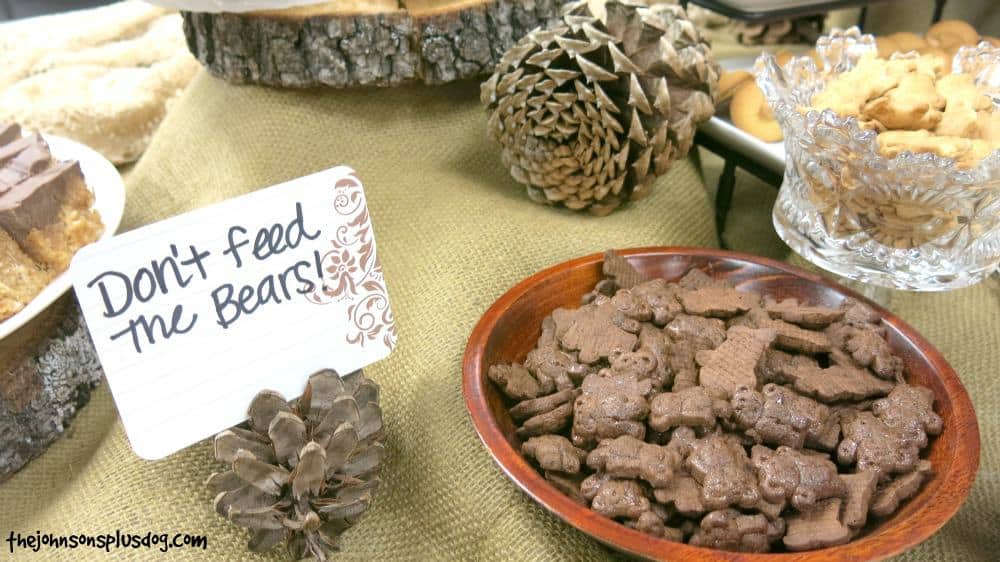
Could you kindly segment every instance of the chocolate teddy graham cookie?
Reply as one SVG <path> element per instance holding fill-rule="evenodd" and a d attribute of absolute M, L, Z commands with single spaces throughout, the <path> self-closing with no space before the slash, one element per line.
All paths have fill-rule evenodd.
<path fill-rule="evenodd" d="M 878 315 L 866 305 L 849 299 L 838 307 L 767 297 L 739 289 L 694 268 L 676 282 L 647 278 L 610 250 L 605 257 L 604 277 L 576 309 L 557 309 L 543 322 L 540 339 L 523 363 L 491 365 L 488 376 L 508 399 L 523 454 L 553 486 L 577 502 L 629 527 L 667 540 L 726 550 L 756 552 L 809 550 L 844 544 L 898 509 L 933 476 L 933 466 L 920 456 L 942 428 L 930 389 L 907 383 L 904 362 L 892 353 Z"/>

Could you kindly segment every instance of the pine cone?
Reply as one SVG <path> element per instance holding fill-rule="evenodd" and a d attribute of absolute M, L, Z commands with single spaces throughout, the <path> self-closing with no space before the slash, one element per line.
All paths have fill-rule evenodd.
<path fill-rule="evenodd" d="M 692 144 L 696 126 L 713 115 L 719 70 L 704 40 L 679 6 L 662 4 L 651 7 L 631 1 L 608 1 L 604 22 L 591 14 L 585 0 L 569 4 L 560 24 L 547 29 L 536 29 L 516 44 L 503 56 L 493 75 L 481 87 L 481 98 L 490 113 L 488 127 L 491 137 L 501 144 L 503 161 L 515 180 L 527 186 L 529 196 L 537 202 L 605 215 L 624 202 L 648 194 L 656 177 L 668 170 L 673 161 L 686 155 Z"/>
<path fill-rule="evenodd" d="M 377 475 L 384 452 L 378 386 L 358 371 L 341 378 L 334 371 L 325 370 L 312 374 L 301 398 L 290 403 L 274 391 L 263 390 L 251 401 L 248 423 L 225 431 L 214 437 L 216 459 L 233 465 L 231 470 L 211 475 L 206 484 L 215 495 L 214 506 L 218 514 L 253 531 L 247 547 L 256 553 L 268 550 L 283 540 L 296 560 L 311 554 L 321 562 L 339 548 L 339 535 L 355 523 L 368 508 L 379 482 Z"/>

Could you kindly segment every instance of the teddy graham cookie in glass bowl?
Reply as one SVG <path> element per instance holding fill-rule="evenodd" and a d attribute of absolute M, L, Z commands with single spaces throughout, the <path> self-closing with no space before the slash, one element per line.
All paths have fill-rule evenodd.
<path fill-rule="evenodd" d="M 859 283 L 865 293 L 887 301 L 888 291 L 880 294 L 872 287 L 925 291 L 949 290 L 975 284 L 997 269 L 1000 259 L 1000 86 L 1000 49 L 986 42 L 960 49 L 953 59 L 910 52 L 879 59 L 875 39 L 854 28 L 825 35 L 816 43 L 821 65 L 808 57 L 796 57 L 781 67 L 770 54 L 759 57 L 754 72 L 783 130 L 788 157 L 784 179 L 772 216 L 777 233 L 792 249 L 818 266 Z"/>

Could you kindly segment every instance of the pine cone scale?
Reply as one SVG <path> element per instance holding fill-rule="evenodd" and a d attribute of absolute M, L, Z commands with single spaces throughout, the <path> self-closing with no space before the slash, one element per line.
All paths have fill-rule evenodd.
<path fill-rule="evenodd" d="M 272 391 L 265 391 L 258 394 L 253 401 L 249 409 L 249 416 L 252 429 L 259 433 L 266 433 L 271 421 L 279 411 L 290 411 L 288 404 L 280 394 Z"/>
<path fill-rule="evenodd" d="M 232 470 L 213 474 L 206 480 L 205 485 L 213 495 L 218 495 L 219 493 L 234 490 L 245 485 L 243 481 Z M 227 463 L 232 461 L 223 461 Z"/>
<path fill-rule="evenodd" d="M 369 403 L 361 408 L 357 432 L 360 440 L 367 440 L 376 435 L 380 435 L 383 429 L 381 408 L 375 403 Z"/>
<path fill-rule="evenodd" d="M 314 376 L 309 378 L 304 396 L 308 399 L 303 403 L 304 412 L 307 420 L 315 424 L 321 422 L 334 407 L 335 401 L 346 399 L 344 385 L 339 376 L 331 372 L 320 372 L 325 376 Z"/>
<path fill-rule="evenodd" d="M 257 509 L 243 509 L 229 508 L 227 515 L 229 520 L 239 525 L 256 529 L 269 530 L 279 530 L 285 527 L 282 521 L 281 512 L 271 507 Z"/>
<path fill-rule="evenodd" d="M 291 478 L 292 486 L 292 495 L 297 500 L 301 500 L 305 495 L 316 496 L 322 492 L 326 479 L 326 450 L 314 441 L 311 441 L 302 448 L 299 461 Z"/>
<path fill-rule="evenodd" d="M 285 538 L 285 532 L 283 528 L 280 529 L 265 529 L 254 532 L 248 543 L 248 549 L 253 552 L 265 552 L 282 542 Z"/>
<path fill-rule="evenodd" d="M 214 442 L 215 454 L 216 458 L 231 463 L 235 458 L 236 452 L 241 449 L 250 451 L 256 457 L 269 462 L 274 460 L 273 450 L 266 441 L 261 440 L 256 433 L 238 428 L 232 428 L 218 435 Z"/>
<path fill-rule="evenodd" d="M 326 446 L 326 454 L 328 470 L 328 477 L 340 469 L 354 453 L 359 443 L 360 439 L 354 428 L 350 423 L 346 423 L 337 428 L 330 437 Z"/>
<path fill-rule="evenodd" d="M 331 518 L 344 519 L 361 515 L 368 508 L 370 501 L 370 497 L 361 497 L 348 502 L 342 502 L 334 500 L 328 500 L 321 503 L 318 502 L 313 504 L 319 512 Z"/>
<path fill-rule="evenodd" d="M 332 431 L 337 427 L 345 423 L 356 424 L 360 417 L 357 402 L 350 396 L 342 396 L 333 401 L 326 412 L 325 416 L 320 423 L 314 430 L 314 434 L 321 437 Z"/>
<path fill-rule="evenodd" d="M 246 483 L 257 488 L 261 491 L 276 496 L 281 494 L 281 488 L 288 483 L 290 474 L 288 470 L 280 466 L 258 460 L 249 450 L 238 450 L 232 464 L 234 472 Z"/>
<path fill-rule="evenodd" d="M 358 481 L 350 485 L 343 485 L 337 490 L 333 499 L 343 502 L 348 502 L 363 498 L 367 498 L 370 501 L 379 484 L 378 479 L 366 481 Z"/>
<path fill-rule="evenodd" d="M 278 496 L 265 493 L 253 486 L 246 485 L 241 487 L 226 491 L 220 492 L 215 498 L 214 503 L 215 511 L 224 516 L 232 509 L 240 511 L 250 510 L 250 511 L 263 509 L 272 507 L 278 500 Z"/>
<path fill-rule="evenodd" d="M 298 461 L 299 452 L 306 443 L 307 433 L 305 422 L 300 418 L 289 412 L 278 412 L 269 425 L 268 434 L 273 445 L 274 458 L 290 467 L 294 468 Z"/>
<path fill-rule="evenodd" d="M 359 454 L 354 455 L 342 468 L 341 472 L 349 476 L 361 477 L 370 471 L 378 467 L 382 460 L 384 451 L 384 447 L 379 443 L 374 443 Z"/>

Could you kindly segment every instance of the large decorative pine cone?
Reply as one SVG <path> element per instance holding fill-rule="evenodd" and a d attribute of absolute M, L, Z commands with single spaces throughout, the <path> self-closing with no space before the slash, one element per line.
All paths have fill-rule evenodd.
<path fill-rule="evenodd" d="M 339 549 L 339 535 L 354 524 L 368 508 L 379 482 L 378 473 L 383 456 L 382 425 L 378 386 L 358 371 L 341 378 L 335 372 L 327 370 L 312 374 L 301 397 L 290 403 L 276 392 L 263 390 L 251 402 L 247 424 L 224 431 L 215 437 L 215 457 L 232 465 L 231 470 L 211 475 L 206 484 L 215 495 L 214 505 L 217 513 L 252 532 L 247 548 L 262 553 L 283 541 L 296 560 L 311 555 L 322 562 Z"/>
<path fill-rule="evenodd" d="M 684 157 L 691 147 L 697 125 L 713 115 L 719 71 L 707 44 L 679 6 L 662 4 L 650 7 L 633 1 L 608 1 L 603 21 L 592 14 L 585 0 L 568 4 L 560 25 L 531 32 L 504 54 L 493 75 L 481 87 L 481 98 L 489 110 L 488 133 L 502 146 L 502 158 L 514 179 L 526 185 L 530 196 L 538 202 L 605 215 L 626 201 L 648 195 L 656 177 L 667 171 L 674 160 Z"/>

